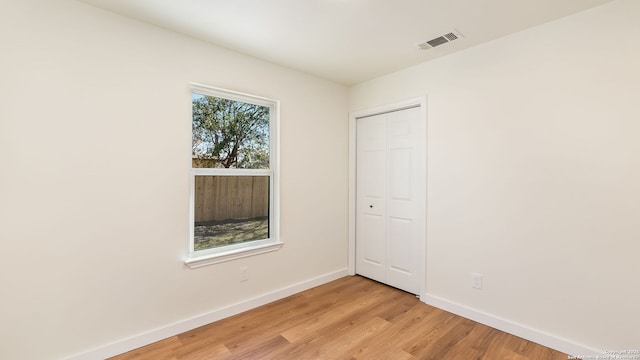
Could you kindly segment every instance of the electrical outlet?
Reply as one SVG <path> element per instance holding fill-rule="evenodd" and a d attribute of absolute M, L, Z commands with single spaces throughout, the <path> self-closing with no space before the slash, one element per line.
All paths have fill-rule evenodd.
<path fill-rule="evenodd" d="M 240 282 L 243 282 L 248 281 L 248 267 L 240 267 Z"/>
<path fill-rule="evenodd" d="M 476 289 L 482 289 L 482 275 L 478 273 L 471 273 L 471 286 Z"/>

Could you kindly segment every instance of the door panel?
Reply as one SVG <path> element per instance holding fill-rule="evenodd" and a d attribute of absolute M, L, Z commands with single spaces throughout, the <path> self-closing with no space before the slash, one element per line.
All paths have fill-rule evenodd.
<path fill-rule="evenodd" d="M 372 199 L 383 200 L 385 181 L 384 176 L 379 176 L 385 173 L 385 159 L 386 155 L 384 150 L 371 150 L 369 151 L 363 151 L 362 155 L 364 164 L 362 171 L 362 181 L 364 185 L 363 194 L 366 199 Z"/>
<path fill-rule="evenodd" d="M 385 245 L 384 219 L 381 215 L 363 214 L 363 226 L 364 236 L 367 240 L 363 245 L 363 261 L 368 262 L 375 266 L 383 266 L 385 259 L 384 253 Z"/>
<path fill-rule="evenodd" d="M 386 241 L 385 231 L 386 203 L 385 199 L 386 193 L 386 116 L 375 116 L 357 121 L 357 171 L 356 234 L 356 267 L 359 274 L 381 282 L 385 281 Z"/>
<path fill-rule="evenodd" d="M 388 252 L 387 260 L 389 269 L 392 271 L 398 271 L 406 275 L 411 275 L 411 255 L 412 251 L 411 244 L 411 220 L 399 218 L 391 217 L 389 219 L 389 229 L 388 236 L 391 243 L 387 246 Z"/>
<path fill-rule="evenodd" d="M 424 241 L 424 226 L 425 222 L 424 213 L 420 208 L 421 204 L 426 204 L 425 184 L 419 185 L 421 178 L 420 173 L 425 170 L 426 164 L 421 164 L 418 154 L 426 152 L 426 148 L 422 144 L 421 138 L 425 135 L 420 117 L 420 108 L 388 113 L 388 135 L 387 142 L 388 162 L 389 195 L 387 199 L 387 223 L 389 228 L 387 242 L 387 262 L 386 280 L 389 284 L 412 293 L 419 293 L 421 288 L 419 271 L 423 271 L 420 266 L 420 255 L 424 260 L 424 253 L 420 253 L 421 246 Z"/>
<path fill-rule="evenodd" d="M 391 149 L 389 152 L 389 198 L 395 200 L 411 200 L 411 189 L 412 149 L 408 148 L 402 148 L 400 149 Z"/>

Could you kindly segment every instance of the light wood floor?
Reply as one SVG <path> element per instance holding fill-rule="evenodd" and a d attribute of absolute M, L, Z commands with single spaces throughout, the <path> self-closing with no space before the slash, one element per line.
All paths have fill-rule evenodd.
<path fill-rule="evenodd" d="M 359 276 L 346 277 L 249 311 L 164 340 L 113 358 L 118 360 L 135 359 L 171 360 L 222 359 L 382 359 L 400 360 L 407 359 L 513 360 L 540 359 L 567 360 L 567 355 L 424 304 L 412 295 Z"/>

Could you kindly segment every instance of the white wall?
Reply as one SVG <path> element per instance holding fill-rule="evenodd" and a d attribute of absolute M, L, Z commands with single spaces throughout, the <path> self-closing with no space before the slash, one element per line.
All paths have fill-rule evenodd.
<path fill-rule="evenodd" d="M 424 94 L 428 95 L 428 191 L 427 292 L 432 295 L 592 349 L 637 349 L 640 345 L 638 322 L 640 318 L 640 225 L 640 41 L 640 1 L 621 0 L 488 43 L 459 53 L 357 85 L 350 90 L 350 109 L 358 110 Z M 484 288 L 480 291 L 470 288 L 470 272 L 484 274 Z"/>
<path fill-rule="evenodd" d="M 248 57 L 70 0 L 0 1 L 0 255 L 0 359 L 46 359 L 63 357 L 132 336 L 346 268 L 347 236 L 347 91 L 345 87 Z M 281 234 L 285 245 L 280 251 L 193 270 L 183 265 L 188 243 L 188 177 L 190 165 L 190 80 L 281 100 Z M 248 266 L 250 281 L 239 283 L 240 266 Z"/>

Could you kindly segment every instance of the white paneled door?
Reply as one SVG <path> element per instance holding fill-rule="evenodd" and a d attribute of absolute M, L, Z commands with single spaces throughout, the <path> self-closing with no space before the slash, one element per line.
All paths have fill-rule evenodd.
<path fill-rule="evenodd" d="M 356 119 L 356 164 L 356 273 L 415 294 L 419 294 L 424 276 L 424 248 L 426 228 L 426 124 L 419 107 Z"/>

